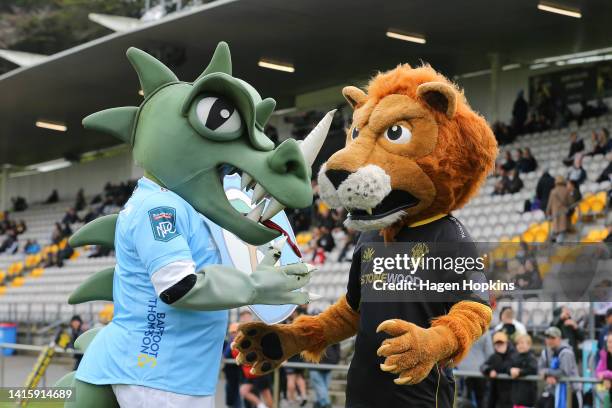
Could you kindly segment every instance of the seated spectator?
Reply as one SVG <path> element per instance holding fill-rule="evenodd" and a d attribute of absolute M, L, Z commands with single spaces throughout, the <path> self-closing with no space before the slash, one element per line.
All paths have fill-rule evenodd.
<path fill-rule="evenodd" d="M 84 194 L 84 190 L 82 188 L 78 190 L 76 198 L 74 208 L 76 212 L 80 211 L 84 209 L 86 205 L 86 202 Z"/>
<path fill-rule="evenodd" d="M 507 194 L 510 190 L 510 185 L 511 181 L 508 175 L 509 173 L 504 170 L 500 168 L 500 176 L 501 176 L 495 184 L 494 188 L 493 195 L 502 195 Z"/>
<path fill-rule="evenodd" d="M 527 259 L 524 264 L 519 265 L 519 271 L 515 278 L 518 287 L 522 290 L 530 290 L 541 289 L 542 285 L 542 281 L 533 259 Z"/>
<path fill-rule="evenodd" d="M 512 157 L 510 151 L 506 151 L 504 157 L 504 161 L 500 166 L 505 172 L 509 172 L 515 168 L 516 166 L 516 162 Z"/>
<path fill-rule="evenodd" d="M 56 203 L 59 201 L 59 197 L 58 193 L 56 189 L 54 189 L 50 195 L 45 201 L 44 204 L 49 204 Z"/>
<path fill-rule="evenodd" d="M 538 365 L 539 373 L 544 376 L 546 383 L 546 391 L 543 395 L 550 401 L 551 405 L 543 405 L 543 406 L 566 407 L 566 401 L 561 399 L 568 394 L 567 385 L 559 382 L 559 378 L 564 377 L 579 377 L 579 372 L 575 355 L 572 348 L 562 343 L 561 332 L 557 327 L 551 326 L 545 332 L 545 347 L 538 361 Z M 582 397 L 582 383 L 572 383 L 572 389 L 574 392 L 572 396 L 573 402 L 572 406 L 581 407 Z"/>
<path fill-rule="evenodd" d="M 6 237 L 0 246 L 0 253 L 6 252 L 11 254 L 15 253 L 18 249 L 18 238 L 15 230 L 10 229 L 7 233 Z"/>
<path fill-rule="evenodd" d="M 85 216 L 84 216 L 82 221 L 85 223 L 88 223 L 92 221 L 98 217 L 99 213 L 92 208 L 93 207 L 88 207 Z"/>
<path fill-rule="evenodd" d="M 501 322 L 492 329 L 496 332 L 504 332 L 512 340 L 516 335 L 521 334 L 526 334 L 527 332 L 525 326 L 519 321 L 515 319 L 513 308 L 509 306 L 505 306 L 500 310 L 499 317 Z"/>
<path fill-rule="evenodd" d="M 524 184 L 522 180 L 521 180 L 519 176 L 519 172 L 515 167 L 510 173 L 510 177 L 508 187 L 508 193 L 513 194 L 518 192 L 523 188 Z"/>
<path fill-rule="evenodd" d="M 586 155 L 593 156 L 607 153 L 608 145 L 608 141 L 604 134 L 599 133 L 593 130 L 592 135 L 592 147 L 590 152 Z"/>
<path fill-rule="evenodd" d="M 563 242 L 566 233 L 569 227 L 568 211 L 571 203 L 571 200 L 565 179 L 561 176 L 557 176 L 555 179 L 555 188 L 551 191 L 546 211 L 546 215 L 552 219 L 551 225 L 553 236 L 553 240 L 558 243 Z"/>
<path fill-rule="evenodd" d="M 75 209 L 73 208 L 69 208 L 66 212 L 61 222 L 67 225 L 79 222 L 81 222 L 81 221 Z"/>
<path fill-rule="evenodd" d="M 537 168 L 537 161 L 533 156 L 529 148 L 525 148 L 521 151 L 521 155 L 517 165 L 519 172 L 524 173 L 529 173 L 535 171 Z"/>
<path fill-rule="evenodd" d="M 555 185 L 555 179 L 549 174 L 548 170 L 544 170 L 544 171 L 538 182 L 536 186 L 536 191 L 535 195 L 536 199 L 541 203 L 539 208 L 545 211 L 547 207 L 550 194 Z"/>
<path fill-rule="evenodd" d="M 511 363 L 514 358 L 515 352 L 511 344 L 508 340 L 508 336 L 503 332 L 496 332 L 493 336 L 493 344 L 495 352 L 487 360 L 481 367 L 481 371 L 485 377 L 490 378 L 490 383 L 488 399 L 488 408 L 512 408 L 512 385 L 510 381 L 504 380 L 496 380 L 497 374 L 510 374 Z"/>
<path fill-rule="evenodd" d="M 584 120 L 597 116 L 597 109 L 593 106 L 587 103 L 587 102 L 584 98 L 581 102 L 581 107 L 582 109 L 580 114 L 578 118 L 578 121 L 580 125 L 582 124 Z"/>
<path fill-rule="evenodd" d="M 587 178 L 587 174 L 582 165 L 583 159 L 581 154 L 575 156 L 573 165 L 568 172 L 567 177 L 568 180 L 575 181 L 579 185 L 583 183 Z"/>
<path fill-rule="evenodd" d="M 570 147 L 568 155 L 564 160 L 563 158 L 563 163 L 567 166 L 571 165 L 573 162 L 576 154 L 584 151 L 585 147 L 583 140 L 579 138 L 577 132 L 572 132 L 570 136 Z"/>
<path fill-rule="evenodd" d="M 13 198 L 12 199 L 13 207 L 13 211 L 18 212 L 25 211 L 28 207 L 28 205 L 26 199 L 20 196 Z"/>
<path fill-rule="evenodd" d="M 332 235 L 330 231 L 327 226 L 322 226 L 319 228 L 320 234 L 319 232 L 319 237 L 317 241 L 317 246 L 321 248 L 326 252 L 331 252 L 335 247 L 335 243 Z"/>
<path fill-rule="evenodd" d="M 37 241 L 38 240 L 27 240 L 27 241 L 24 247 L 24 252 L 29 255 L 36 254 L 40 252 L 41 248 Z"/>
<path fill-rule="evenodd" d="M 604 169 L 601 173 L 596 180 L 599 183 L 606 181 L 611 181 L 612 169 L 612 152 L 606 155 L 606 158 L 608 162 L 607 166 Z"/>
<path fill-rule="evenodd" d="M 15 228 L 17 234 L 20 235 L 27 231 L 27 227 L 25 222 L 23 219 L 16 223 Z"/>
<path fill-rule="evenodd" d="M 531 350 L 532 340 L 528 334 L 519 334 L 515 340 L 517 352 L 511 360 L 510 376 L 514 379 L 530 375 L 537 375 L 538 371 L 538 363 L 537 359 Z M 535 407 L 537 400 L 537 383 L 533 381 L 516 380 L 512 382 L 512 403 L 514 407 Z"/>
<path fill-rule="evenodd" d="M 51 236 L 51 242 L 54 244 L 59 244 L 64 237 L 65 237 L 64 233 L 64 229 L 60 223 L 55 223 Z"/>
<path fill-rule="evenodd" d="M 569 345 L 573 349 L 574 355 L 578 356 L 579 350 L 579 343 L 584 340 L 584 332 L 578 325 L 576 321 L 572 319 L 570 310 L 565 306 L 559 306 L 553 312 L 553 319 L 551 326 L 557 327 L 560 330 L 562 339 L 566 340 Z"/>

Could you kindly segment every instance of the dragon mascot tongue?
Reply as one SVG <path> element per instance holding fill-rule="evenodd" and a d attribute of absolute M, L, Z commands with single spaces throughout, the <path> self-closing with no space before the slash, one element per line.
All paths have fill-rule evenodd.
<path fill-rule="evenodd" d="M 364 299 L 367 277 L 362 274 L 362 248 L 367 244 L 396 241 L 423 248 L 426 243 L 445 243 L 455 247 L 466 245 L 476 250 L 467 230 L 450 212 L 465 204 L 475 194 L 494 165 L 497 149 L 495 138 L 484 118 L 471 110 L 462 93 L 451 82 L 428 66 L 413 68 L 402 64 L 391 71 L 379 74 L 371 80 L 366 92 L 354 87 L 344 87 L 343 94 L 354 111 L 352 125 L 347 131 L 346 146 L 332 156 L 322 167 L 318 178 L 321 197 L 332 207 L 344 207 L 349 211 L 344 225 L 362 231 L 353 258 L 346 295 L 319 315 L 301 317 L 291 324 L 268 325 L 261 323 L 249 323 L 242 326 L 233 346 L 239 351 L 237 362 L 253 364 L 256 374 L 275 367 L 299 352 L 307 360 L 318 362 L 327 346 L 357 334 L 355 351 L 347 378 L 346 407 L 451 407 L 453 403 L 454 381 L 450 367 L 466 355 L 472 345 L 489 327 L 491 316 L 486 294 L 468 293 L 462 298 L 447 302 L 410 299 L 410 294 L 396 301 L 377 302 Z M 443 284 L 445 276 L 432 273 L 425 278 Z M 476 253 L 462 255 L 478 257 Z"/>
<path fill-rule="evenodd" d="M 213 406 L 229 308 L 255 304 L 272 305 L 309 303 L 311 294 L 296 290 L 308 283 L 313 266 L 303 263 L 276 266 L 282 251 L 282 239 L 278 239 L 251 274 L 223 264 L 209 226 L 213 223 L 252 245 L 263 245 L 278 238 L 283 230 L 270 219 L 284 208 L 300 208 L 312 205 L 311 166 L 332 122 L 333 111 L 299 144 L 290 138 L 276 147 L 262 130 L 276 106 L 273 98 L 262 99 L 255 89 L 243 80 L 233 77 L 229 48 L 221 42 L 204 72 L 192 83 L 179 81 L 169 68 L 145 52 L 131 47 L 126 54 L 137 72 L 145 98 L 140 107 L 120 107 L 97 112 L 84 119 L 84 127 L 111 134 L 132 146 L 134 159 L 146 172 L 120 214 L 100 218 L 81 228 L 69 241 L 73 247 L 94 244 L 115 247 L 117 266 L 94 274 L 74 291 L 68 301 L 72 304 L 95 300 L 114 301 L 114 318 L 108 326 L 86 332 L 76 342 L 76 347 L 86 351 L 77 371 L 62 378 L 57 385 L 76 387 L 76 401 L 67 404 L 73 407 Z M 243 189 L 253 188 L 254 208 L 244 214 L 235 209 L 227 199 L 223 187 L 223 176 L 236 171 L 241 172 Z"/>

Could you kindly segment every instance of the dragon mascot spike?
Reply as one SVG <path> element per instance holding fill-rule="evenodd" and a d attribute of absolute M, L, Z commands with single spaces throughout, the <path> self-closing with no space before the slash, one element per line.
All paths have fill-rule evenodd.
<path fill-rule="evenodd" d="M 57 386 L 75 386 L 77 400 L 66 405 L 71 407 L 194 406 L 212 406 L 227 325 L 227 309 L 254 304 L 306 304 L 313 295 L 298 290 L 308 283 L 313 266 L 303 263 L 276 266 L 282 250 L 282 244 L 272 245 L 252 274 L 223 264 L 209 226 L 214 224 L 234 234 L 250 245 L 263 245 L 279 237 L 285 231 L 270 219 L 284 208 L 302 208 L 312 204 L 311 165 L 322 145 L 331 124 L 333 112 L 328 113 L 300 145 L 290 138 L 276 147 L 263 130 L 275 107 L 275 101 L 270 98 L 263 99 L 251 85 L 233 76 L 229 46 L 220 42 L 208 66 L 193 83 L 180 81 L 170 69 L 147 53 L 135 48 L 127 50 L 127 57 L 137 72 L 145 99 L 139 107 L 118 107 L 94 113 L 82 121 L 86 128 L 108 133 L 131 145 L 135 162 L 144 168 L 145 175 L 120 213 L 100 218 L 84 226 L 71 237 L 70 244 L 75 247 L 94 244 L 115 248 L 117 265 L 91 276 L 70 295 L 69 303 L 74 304 L 96 300 L 113 300 L 115 313 L 112 322 L 105 328 L 90 330 L 77 339 L 75 346 L 85 352 L 78 370 L 61 379 Z M 223 186 L 224 175 L 241 172 L 243 189 L 253 188 L 254 207 L 244 214 L 236 210 L 227 199 Z"/>
<path fill-rule="evenodd" d="M 393 407 L 453 407 L 454 384 L 450 363 L 458 363 L 468 352 L 471 346 L 488 328 L 491 318 L 487 294 L 467 291 L 452 299 L 441 301 L 415 298 L 411 293 L 401 294 L 391 300 L 364 298 L 370 288 L 393 273 L 373 275 L 367 267 L 374 243 L 386 248 L 395 240 L 404 252 L 437 255 L 436 249 L 451 248 L 453 253 L 468 248 L 458 256 L 477 258 L 478 254 L 466 228 L 450 213 L 464 205 L 475 195 L 494 163 L 497 152 L 496 140 L 485 119 L 470 108 L 462 92 L 452 83 L 429 66 L 412 68 L 406 64 L 379 74 L 370 81 L 366 92 L 353 86 L 343 88 L 343 95 L 354 111 L 352 125 L 347 131 L 346 146 L 331 156 L 322 167 L 318 178 L 321 197 L 332 207 L 345 207 L 349 213 L 344 225 L 362 231 L 352 259 L 346 295 L 318 316 L 302 316 L 291 324 L 267 325 L 259 322 L 242 325 L 234 343 L 238 362 L 254 364 L 257 373 L 264 373 L 261 367 L 272 369 L 299 352 L 306 360 L 319 361 L 327 346 L 356 335 L 355 351 L 347 379 L 346 406 L 350 408 Z M 439 285 L 459 281 L 461 274 L 436 270 L 413 276 Z M 255 361 L 246 361 L 248 355 L 257 355 Z"/>

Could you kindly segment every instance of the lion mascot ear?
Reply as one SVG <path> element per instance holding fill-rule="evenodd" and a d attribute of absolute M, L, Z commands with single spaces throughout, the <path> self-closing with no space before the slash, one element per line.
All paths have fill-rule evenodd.
<path fill-rule="evenodd" d="M 367 99 L 367 95 L 360 89 L 354 86 L 348 86 L 343 88 L 342 93 L 344 97 L 351 106 L 353 110 L 359 105 L 363 103 Z"/>
<path fill-rule="evenodd" d="M 425 103 L 435 110 L 446 115 L 448 119 L 452 119 L 455 114 L 457 106 L 457 92 L 451 85 L 441 82 L 427 82 L 418 86 L 416 93 L 418 97 L 422 99 Z"/>

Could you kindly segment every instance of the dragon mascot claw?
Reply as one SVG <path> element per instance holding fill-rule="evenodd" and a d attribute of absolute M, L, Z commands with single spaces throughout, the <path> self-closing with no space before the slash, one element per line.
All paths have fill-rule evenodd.
<path fill-rule="evenodd" d="M 67 403 L 68 407 L 213 406 L 223 343 L 227 327 L 227 309 L 254 304 L 304 304 L 309 302 L 311 294 L 298 290 L 308 283 L 313 267 L 302 262 L 278 266 L 282 245 L 270 245 L 263 259 L 251 273 L 223 263 L 209 226 L 214 224 L 232 233 L 250 245 L 264 245 L 280 236 L 284 230 L 269 219 L 284 208 L 304 208 L 312 203 L 311 166 L 329 130 L 333 113 L 329 113 L 300 145 L 290 138 L 276 147 L 263 130 L 275 107 L 275 101 L 270 98 L 263 99 L 251 85 L 233 76 L 229 46 L 220 42 L 208 66 L 194 82 L 180 82 L 170 69 L 150 55 L 136 48 L 127 50 L 127 57 L 137 72 L 145 99 L 139 107 L 118 107 L 94 113 L 82 121 L 86 128 L 109 133 L 132 146 L 134 159 L 145 171 L 132 195 L 119 214 L 102 217 L 84 226 L 71 237 L 70 244 L 75 247 L 94 244 L 115 248 L 117 266 L 96 273 L 79 286 L 70 296 L 69 302 L 73 304 L 96 300 L 114 301 L 114 319 L 105 328 L 87 331 L 76 342 L 76 347 L 85 352 L 78 370 L 65 376 L 57 385 L 76 387 L 76 401 Z M 246 214 L 235 209 L 226 197 L 223 185 L 224 175 L 241 172 L 243 188 L 254 188 L 254 201 L 260 203 Z"/>
<path fill-rule="evenodd" d="M 327 346 L 356 335 L 355 350 L 347 377 L 346 406 L 350 408 L 394 407 L 453 407 L 454 381 L 450 367 L 464 357 L 472 345 L 489 327 L 491 316 L 487 293 L 468 293 L 452 301 L 414 300 L 409 293 L 397 301 L 367 300 L 363 295 L 371 284 L 362 267 L 366 257 L 363 248 L 379 241 L 385 247 L 394 241 L 414 250 L 428 243 L 476 248 L 464 226 L 450 213 L 466 204 L 475 194 L 494 165 L 497 149 L 495 137 L 484 119 L 470 108 L 462 92 L 452 83 L 429 66 L 413 67 L 401 65 L 394 69 L 377 75 L 369 83 L 366 92 L 352 85 L 343 89 L 343 95 L 354 111 L 352 124 L 347 131 L 346 146 L 332 155 L 322 167 L 318 177 L 321 198 L 332 207 L 345 207 L 348 213 L 345 225 L 362 232 L 350 265 L 347 294 L 319 315 L 300 317 L 290 324 L 245 323 L 232 345 L 238 350 L 237 361 L 254 365 L 255 372 L 261 374 L 278 366 L 290 357 L 299 353 L 307 360 L 316 362 L 321 358 Z M 446 276 L 429 270 L 424 279 L 445 283 Z M 247 361 L 249 354 L 258 357 Z"/>

